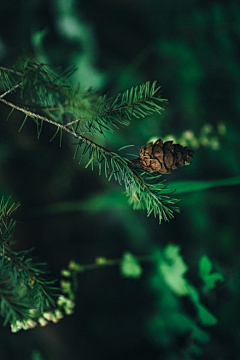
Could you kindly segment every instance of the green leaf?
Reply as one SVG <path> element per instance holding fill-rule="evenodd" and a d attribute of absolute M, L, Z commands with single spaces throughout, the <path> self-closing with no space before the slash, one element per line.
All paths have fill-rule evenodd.
<path fill-rule="evenodd" d="M 176 190 L 177 195 L 180 194 L 198 191 L 201 191 L 206 190 L 212 188 L 224 186 L 230 186 L 239 185 L 240 183 L 240 176 L 236 176 L 234 177 L 225 179 L 217 180 L 213 180 L 205 181 L 207 180 L 201 181 L 180 181 L 172 182 L 169 186 L 169 187 L 172 191 Z"/>
<path fill-rule="evenodd" d="M 205 290 L 209 290 L 214 288 L 216 285 L 216 283 L 219 279 L 219 281 L 223 281 L 224 279 L 221 273 L 214 273 L 210 274 L 210 273 L 212 269 L 212 264 L 210 260 L 207 256 L 202 256 L 199 262 L 199 274 L 205 285 Z"/>
<path fill-rule="evenodd" d="M 214 289 L 216 285 L 216 282 L 219 281 L 224 281 L 224 280 L 223 276 L 219 273 L 214 273 L 210 275 L 205 279 L 205 287 L 208 289 Z"/>
<path fill-rule="evenodd" d="M 187 265 L 184 262 L 182 258 L 179 253 L 180 248 L 175 245 L 168 245 L 165 249 L 163 255 L 163 259 L 160 261 L 159 268 L 160 273 L 163 277 L 166 283 L 171 289 L 174 293 L 180 296 L 189 295 L 191 289 L 189 283 L 184 277 L 184 276 L 188 269 Z"/>
<path fill-rule="evenodd" d="M 198 312 L 198 316 L 201 323 L 206 326 L 212 326 L 216 325 L 218 321 L 216 317 L 210 312 L 201 304 L 198 304 L 197 308 Z"/>
<path fill-rule="evenodd" d="M 203 279 L 211 272 L 212 268 L 212 264 L 209 258 L 205 255 L 201 257 L 199 263 L 199 273 L 201 278 Z"/>
<path fill-rule="evenodd" d="M 138 261 L 131 253 L 127 252 L 123 255 L 123 259 L 120 265 L 120 271 L 123 276 L 133 278 L 140 278 L 142 274 L 142 269 Z"/>

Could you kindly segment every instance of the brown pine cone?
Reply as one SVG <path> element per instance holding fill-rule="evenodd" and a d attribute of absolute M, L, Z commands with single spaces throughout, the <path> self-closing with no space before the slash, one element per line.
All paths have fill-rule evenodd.
<path fill-rule="evenodd" d="M 172 169 L 174 170 L 185 165 L 189 165 L 191 163 L 189 162 L 193 157 L 194 151 L 190 150 L 186 147 L 184 147 L 178 144 L 173 144 L 173 141 L 167 141 L 163 143 L 163 139 L 159 139 L 154 143 L 152 142 L 146 145 L 141 147 L 140 154 L 140 158 L 133 161 L 133 163 L 139 163 L 142 169 L 148 172 L 154 171 L 155 173 L 166 174 L 170 174 Z"/>

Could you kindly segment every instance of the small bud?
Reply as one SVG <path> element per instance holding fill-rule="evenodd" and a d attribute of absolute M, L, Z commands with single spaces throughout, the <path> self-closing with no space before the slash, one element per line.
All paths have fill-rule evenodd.
<path fill-rule="evenodd" d="M 16 321 L 16 327 L 17 325 L 18 329 L 22 329 L 23 325 L 23 323 L 19 320 Z"/>
<path fill-rule="evenodd" d="M 210 140 L 210 146 L 212 149 L 213 150 L 219 150 L 220 146 L 218 139 L 216 137 L 212 137 Z"/>
<path fill-rule="evenodd" d="M 23 320 L 22 323 L 22 329 L 24 330 L 28 330 L 28 328 L 29 328 L 26 320 Z"/>
<path fill-rule="evenodd" d="M 194 137 L 194 132 L 191 130 L 187 130 L 183 132 L 182 135 L 186 140 L 192 140 Z"/>
<path fill-rule="evenodd" d="M 41 327 L 43 327 L 47 325 L 48 323 L 48 321 L 42 317 L 41 316 L 38 320 L 39 323 Z"/>
<path fill-rule="evenodd" d="M 29 319 L 26 321 L 29 329 L 31 329 L 37 326 L 37 322 L 36 322 L 31 319 Z"/>
<path fill-rule="evenodd" d="M 15 333 L 22 329 L 23 327 L 23 325 L 21 321 L 17 320 L 16 322 L 11 324 L 10 327 L 11 325 L 11 332 Z"/>
<path fill-rule="evenodd" d="M 73 309 L 76 305 L 72 300 L 68 300 L 66 304 L 67 307 Z"/>
<path fill-rule="evenodd" d="M 71 282 L 69 282 L 62 280 L 60 283 L 62 288 L 64 292 L 69 292 L 71 289 Z"/>
<path fill-rule="evenodd" d="M 61 295 L 60 295 L 57 301 L 57 303 L 59 306 L 63 306 L 63 304 L 65 304 L 68 300 L 65 296 Z"/>
<path fill-rule="evenodd" d="M 39 312 L 38 311 L 36 308 L 33 308 L 29 310 L 29 313 L 31 317 L 36 317 Z"/>
<path fill-rule="evenodd" d="M 57 308 L 54 312 L 55 315 L 57 319 L 62 319 L 64 316 L 62 312 L 63 311 L 61 311 L 58 309 Z"/>
<path fill-rule="evenodd" d="M 199 148 L 200 145 L 199 142 L 197 138 L 193 138 L 192 140 L 191 138 L 190 145 L 191 147 L 196 149 Z"/>
<path fill-rule="evenodd" d="M 53 316 L 54 315 L 50 312 L 47 312 L 43 313 L 43 316 L 46 320 L 51 321 Z"/>
<path fill-rule="evenodd" d="M 200 140 L 201 145 L 207 147 L 209 146 L 209 139 L 206 137 L 200 137 L 199 142 Z"/>
<path fill-rule="evenodd" d="M 66 315 L 70 315 L 74 313 L 75 312 L 71 309 L 66 307 L 64 308 L 65 312 Z"/>
<path fill-rule="evenodd" d="M 57 319 L 55 315 L 52 313 L 51 316 L 50 322 L 51 321 L 54 323 L 56 323 L 60 320 L 58 319 Z"/>
<path fill-rule="evenodd" d="M 211 133 L 213 129 L 213 128 L 211 124 L 205 124 L 201 129 L 202 134 L 206 135 Z"/>
<path fill-rule="evenodd" d="M 69 269 L 77 272 L 82 272 L 84 271 L 84 267 L 83 266 L 79 264 L 74 261 L 70 261 L 69 266 L 68 264 Z"/>
<path fill-rule="evenodd" d="M 218 125 L 218 131 L 220 135 L 225 135 L 226 133 L 226 125 L 222 122 L 221 121 Z"/>
<path fill-rule="evenodd" d="M 102 257 L 99 257 L 95 259 L 96 264 L 103 265 L 105 265 L 107 263 L 107 259 Z"/>
<path fill-rule="evenodd" d="M 68 270 L 64 269 L 61 271 L 61 275 L 65 277 L 71 277 L 71 272 Z"/>
<path fill-rule="evenodd" d="M 15 325 L 17 324 L 13 324 L 9 325 L 11 326 L 11 332 L 14 333 L 18 332 L 20 329 Z"/>
<path fill-rule="evenodd" d="M 55 317 L 53 318 L 52 319 L 53 324 L 54 323 L 58 323 L 60 319 L 58 319 Z"/>

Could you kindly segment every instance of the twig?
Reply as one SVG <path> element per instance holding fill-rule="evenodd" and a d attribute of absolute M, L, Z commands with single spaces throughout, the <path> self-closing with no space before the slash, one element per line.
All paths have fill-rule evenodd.
<path fill-rule="evenodd" d="M 17 75 L 22 76 L 25 74 L 22 72 L 11 69 L 4 67 L 0 66 L 0 70 L 2 70 L 6 72 L 11 72 Z"/>
<path fill-rule="evenodd" d="M 6 96 L 6 95 L 10 93 L 19 87 L 21 87 L 22 83 L 21 81 L 20 83 L 15 85 L 15 86 L 8 90 L 4 93 L 0 95 L 0 99 L 1 99 Z"/>

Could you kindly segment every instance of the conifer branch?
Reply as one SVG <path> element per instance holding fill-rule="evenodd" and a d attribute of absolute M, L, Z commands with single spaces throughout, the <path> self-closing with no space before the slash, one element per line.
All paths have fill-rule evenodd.
<path fill-rule="evenodd" d="M 17 105 L 4 99 L 0 97 L 0 101 L 4 103 L 12 108 L 17 110 L 34 119 L 39 119 L 54 125 L 56 125 L 59 127 L 64 128 L 65 126 L 61 124 L 57 123 L 54 121 L 46 117 L 31 111 L 19 105 Z"/>
<path fill-rule="evenodd" d="M 0 71 L 2 71 L 4 73 L 11 73 L 15 75 L 22 76 L 24 75 L 24 73 L 20 71 L 16 71 L 16 70 L 0 66 Z"/>
<path fill-rule="evenodd" d="M 160 176 L 156 176 L 133 166 L 131 160 L 105 148 L 86 137 L 85 134 L 93 135 L 95 131 L 103 135 L 106 131 L 112 131 L 120 126 L 129 125 L 131 119 L 145 117 L 155 112 L 160 113 L 163 109 L 161 104 L 167 101 L 160 97 L 160 88 L 155 81 L 151 84 L 147 82 L 112 98 L 105 96 L 98 98 L 95 94 L 88 92 L 80 93 L 76 90 L 72 90 L 66 82 L 66 77 L 62 78 L 42 64 L 29 60 L 19 63 L 22 65 L 15 70 L 0 68 L 2 79 L 7 90 L 0 97 L 0 101 L 10 107 L 26 115 L 19 130 L 20 131 L 29 117 L 37 124 L 37 137 L 40 137 L 44 121 L 58 128 L 50 141 L 55 138 L 60 130 L 60 142 L 63 130 L 78 140 L 74 157 L 78 156 L 79 149 L 81 149 L 79 164 L 84 158 L 89 157 L 85 167 L 97 165 L 100 173 L 104 169 L 105 175 L 109 181 L 112 177 L 120 184 L 125 186 L 127 196 L 134 209 L 146 209 L 149 216 L 152 212 L 161 220 L 167 220 L 173 217 L 173 211 L 180 211 L 174 205 L 177 200 L 171 198 L 164 182 L 160 180 Z M 24 106 L 5 99 L 5 96 L 14 91 L 20 87 L 20 96 L 24 101 Z M 12 81 L 8 77 L 9 73 L 20 78 L 12 86 Z M 28 100 L 30 105 L 25 105 Z"/>
<path fill-rule="evenodd" d="M 63 309 L 67 314 L 74 305 L 71 300 L 65 297 L 63 302 L 60 288 L 55 286 L 56 280 L 48 279 L 45 264 L 37 262 L 30 257 L 31 250 L 25 250 L 18 252 L 12 251 L 12 244 L 14 241 L 14 233 L 16 225 L 16 221 L 12 219 L 12 214 L 20 205 L 16 204 L 9 205 L 9 201 L 4 202 L 3 197 L 0 203 L 0 315 L 5 318 L 4 325 L 10 323 L 12 331 L 15 332 L 21 329 L 29 329 L 35 327 L 38 323 L 42 326 L 46 325 L 49 320 L 56 322 L 63 317 Z"/>

